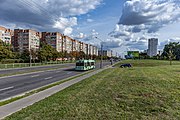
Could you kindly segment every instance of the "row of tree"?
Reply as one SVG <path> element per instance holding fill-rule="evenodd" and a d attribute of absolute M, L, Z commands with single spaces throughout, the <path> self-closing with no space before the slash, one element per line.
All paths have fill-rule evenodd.
<path fill-rule="evenodd" d="M 83 58 L 88 59 L 94 59 L 98 58 L 97 56 L 93 55 L 94 56 L 88 55 L 87 55 L 83 52 L 82 51 L 78 52 L 77 51 L 73 51 L 69 53 L 65 52 L 57 52 L 56 49 L 49 45 L 42 43 L 40 46 L 39 52 L 32 49 L 29 51 L 30 50 L 25 50 L 21 53 L 17 52 L 13 52 L 13 50 L 12 46 L 5 43 L 1 40 L 0 41 L 0 62 L 4 61 L 19 62 L 30 62 L 30 59 L 33 62 L 41 62 L 53 60 L 54 61 L 59 59 L 60 60 L 65 60 L 69 59 L 70 60 L 74 60 Z"/>

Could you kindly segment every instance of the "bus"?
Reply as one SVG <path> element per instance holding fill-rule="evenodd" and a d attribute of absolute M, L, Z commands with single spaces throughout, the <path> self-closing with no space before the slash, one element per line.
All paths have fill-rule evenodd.
<path fill-rule="evenodd" d="M 95 69 L 95 60 L 78 60 L 77 62 L 76 60 L 76 65 L 75 70 L 84 71 L 88 70 Z"/>

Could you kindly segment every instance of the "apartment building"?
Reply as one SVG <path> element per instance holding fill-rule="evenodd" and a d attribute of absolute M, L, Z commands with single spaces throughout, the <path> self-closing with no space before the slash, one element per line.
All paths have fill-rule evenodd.
<path fill-rule="evenodd" d="M 78 51 L 79 53 L 80 49 L 79 50 L 80 46 L 79 41 L 73 39 L 72 41 L 73 41 L 72 47 L 73 45 L 73 51 Z"/>
<path fill-rule="evenodd" d="M 48 43 L 46 44 L 50 45 L 54 48 L 59 52 L 61 52 L 63 50 L 63 46 L 62 41 L 63 43 L 63 38 L 62 34 L 61 34 L 58 32 L 42 32 L 42 35 L 41 42 Z"/>
<path fill-rule="evenodd" d="M 93 55 L 93 45 L 89 44 L 89 49 L 88 47 L 89 51 L 89 55 Z"/>
<path fill-rule="evenodd" d="M 41 33 L 34 30 L 26 29 L 27 30 L 21 29 L 15 29 L 12 34 L 10 30 L 2 27 L 0 29 L 1 35 L 0 33 L 0 37 L 5 36 L 2 31 L 4 31 L 10 34 L 6 34 L 10 36 L 6 38 L 7 40 L 5 41 L 11 41 L 12 45 L 13 45 L 14 51 L 21 52 L 22 52 L 25 50 L 29 50 L 29 51 L 33 49 L 35 51 L 39 50 L 40 45 L 40 41 L 48 44 L 55 48 L 58 52 L 64 52 L 71 53 L 72 51 L 76 51 L 78 52 L 83 51 L 85 54 L 90 55 L 98 55 L 98 49 L 97 47 L 90 44 L 87 44 L 83 42 L 76 40 L 73 39 L 68 36 L 64 36 L 64 35 L 58 32 L 43 32 Z M 13 35 L 12 39 L 11 40 L 11 36 Z"/>
<path fill-rule="evenodd" d="M 11 44 L 13 34 L 13 30 L 8 29 L 4 27 L 0 26 L 0 39 L 7 44 Z"/>
<path fill-rule="evenodd" d="M 99 50 L 98 53 L 100 55 L 107 56 L 108 57 L 112 57 L 112 50 L 103 50 L 101 55 L 101 50 Z"/>
<path fill-rule="evenodd" d="M 148 49 L 147 54 L 151 57 L 158 55 L 157 54 L 158 43 L 158 39 L 156 38 L 150 38 L 148 41 Z"/>
<path fill-rule="evenodd" d="M 98 47 L 94 46 L 93 47 L 93 55 L 99 56 L 98 55 Z"/>
<path fill-rule="evenodd" d="M 15 29 L 14 32 L 14 36 L 12 42 L 13 46 L 15 51 L 22 52 L 25 50 L 30 50 L 28 51 L 33 50 L 35 51 L 39 50 L 40 43 L 40 39 L 41 35 L 40 33 L 34 30 L 26 29 L 27 30 L 19 29 Z"/>
<path fill-rule="evenodd" d="M 67 36 L 64 37 L 66 38 L 64 38 L 66 43 L 66 47 L 65 47 L 64 51 L 68 51 L 66 52 L 69 53 L 73 51 L 73 39 Z"/>

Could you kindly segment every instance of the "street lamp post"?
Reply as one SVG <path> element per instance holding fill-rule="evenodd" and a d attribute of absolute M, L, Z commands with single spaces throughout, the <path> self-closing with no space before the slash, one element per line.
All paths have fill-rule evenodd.
<path fill-rule="evenodd" d="M 100 68 L 102 68 L 103 60 L 103 44 L 101 42 L 101 57 Z"/>
<path fill-rule="evenodd" d="M 101 42 L 101 56 L 100 67 L 102 70 L 103 62 L 103 45 Z M 100 38 L 96 37 L 95 38 L 100 40 L 102 42 L 102 40 Z"/>

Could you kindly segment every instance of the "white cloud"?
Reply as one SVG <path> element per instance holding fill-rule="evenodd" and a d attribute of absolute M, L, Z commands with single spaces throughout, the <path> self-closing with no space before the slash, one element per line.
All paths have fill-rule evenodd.
<path fill-rule="evenodd" d="M 159 29 L 169 24 L 176 22 L 178 22 L 180 18 L 180 1 L 176 0 L 127 0 L 124 5 L 122 15 L 118 23 L 115 28 L 109 35 L 109 36 L 114 38 L 123 40 L 123 45 L 131 49 L 137 49 L 142 50 L 147 48 L 147 38 L 155 36 L 159 35 L 158 34 Z"/>
<path fill-rule="evenodd" d="M 71 16 L 85 14 L 89 12 L 91 10 L 95 9 L 96 7 L 96 6 L 100 5 L 100 4 L 102 0 L 49 0 L 47 3 L 47 5 L 52 13 L 57 13 L 55 14 L 59 13 L 59 15 L 63 14 L 65 16 Z"/>
<path fill-rule="evenodd" d="M 87 22 L 91 23 L 92 22 L 95 20 L 91 19 L 87 19 Z"/>
<path fill-rule="evenodd" d="M 69 19 L 61 17 L 60 16 L 59 20 L 55 21 L 55 23 L 53 27 L 54 28 L 56 28 L 62 31 L 65 35 L 69 35 L 73 32 L 73 28 L 72 27 L 77 25 L 77 18 L 75 17 L 70 17 Z"/>
<path fill-rule="evenodd" d="M 73 31 L 73 27 L 77 25 L 77 20 L 76 16 L 88 13 L 89 11 L 93 10 L 99 5 L 100 5 L 102 0 L 14 0 L 16 1 L 8 0 L 1 0 L 0 9 L 0 17 L 1 15 L 0 25 L 2 25 L 12 23 L 19 27 L 25 26 L 27 28 L 34 28 L 38 29 L 42 31 L 49 30 L 60 30 L 60 32 L 70 33 Z"/>
<path fill-rule="evenodd" d="M 126 25 L 132 25 L 136 27 L 139 27 L 139 25 L 146 25 L 141 29 L 139 30 L 147 30 L 149 33 L 158 31 L 160 28 L 170 23 L 177 21 L 180 16 L 180 7 L 179 5 L 174 2 L 176 1 L 170 0 L 132 0 L 126 2 L 123 9 L 123 13 L 120 19 L 119 24 Z"/>
<path fill-rule="evenodd" d="M 83 41 L 87 43 L 93 44 L 91 43 L 96 44 L 100 43 L 100 41 L 96 42 L 93 40 L 95 40 L 95 36 L 96 37 L 100 34 L 94 29 L 92 30 L 91 30 L 90 34 L 86 34 L 81 32 L 77 35 L 76 35 L 72 38 L 77 39 Z"/>
<path fill-rule="evenodd" d="M 171 42 L 179 42 L 180 44 L 180 38 L 178 37 L 174 37 L 176 38 L 173 38 L 166 40 L 162 42 L 160 42 L 159 49 L 162 50 L 165 46 L 165 45 L 170 43 Z"/>

